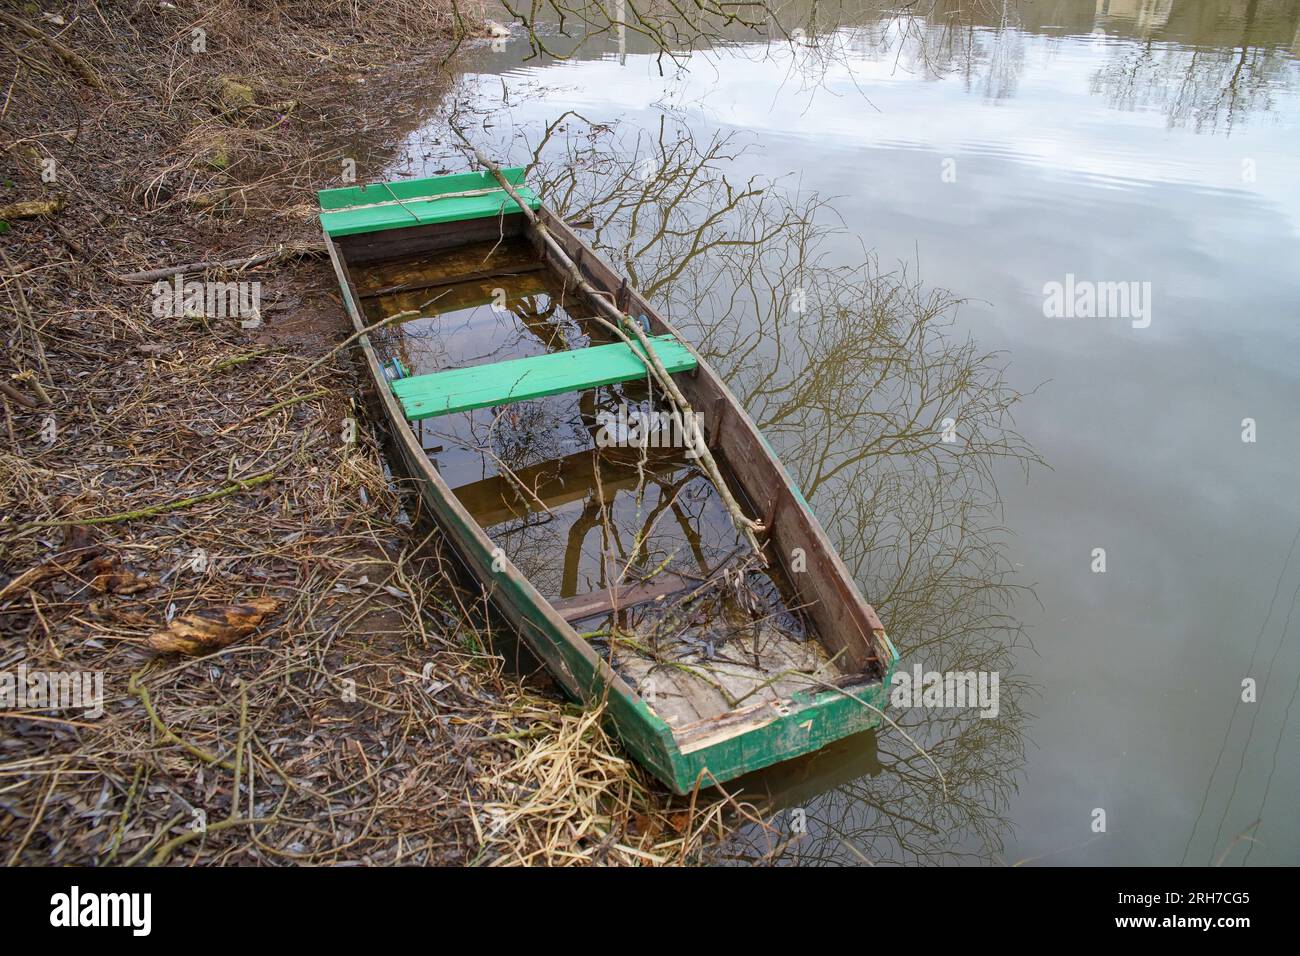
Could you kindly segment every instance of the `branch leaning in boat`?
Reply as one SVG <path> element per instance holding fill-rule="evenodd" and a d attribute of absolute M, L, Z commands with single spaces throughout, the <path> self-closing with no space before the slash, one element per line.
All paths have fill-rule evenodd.
<path fill-rule="evenodd" d="M 707 445 L 700 427 L 698 417 L 654 351 L 639 323 L 628 321 L 628 317 L 602 296 L 582 275 L 577 265 L 538 219 L 528 204 L 508 181 L 497 164 L 491 161 L 453 125 L 452 129 L 473 152 L 478 162 L 491 172 L 501 186 L 514 200 L 557 260 L 565 266 L 573 283 L 584 293 L 597 312 L 609 317 L 593 316 L 596 320 L 630 346 L 640 343 L 641 348 L 632 350 L 674 405 L 689 432 L 690 448 L 696 453 L 723 501 L 736 527 L 749 543 L 761 563 L 766 566 L 766 559 L 756 535 L 765 530 L 763 522 L 749 518 L 735 499 Z M 635 343 L 625 329 L 630 329 L 637 339 Z"/>

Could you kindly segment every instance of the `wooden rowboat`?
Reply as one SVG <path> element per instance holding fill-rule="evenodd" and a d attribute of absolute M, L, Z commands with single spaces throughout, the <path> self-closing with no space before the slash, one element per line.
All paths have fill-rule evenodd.
<path fill-rule="evenodd" d="M 399 476 L 415 480 L 421 499 L 474 578 L 565 692 L 584 704 L 604 703 L 607 718 L 629 752 L 676 793 L 688 793 L 811 751 L 878 724 L 898 654 L 796 485 L 710 364 L 524 185 L 522 168 L 329 190 L 319 193 L 322 226 L 350 319 L 373 377 L 375 401 L 390 434 Z M 650 349 L 699 419 L 706 454 L 672 438 L 666 400 L 646 371 Z M 600 311 L 613 314 L 638 336 L 601 324 Z M 760 559 L 746 543 L 745 520 L 763 550 Z"/>

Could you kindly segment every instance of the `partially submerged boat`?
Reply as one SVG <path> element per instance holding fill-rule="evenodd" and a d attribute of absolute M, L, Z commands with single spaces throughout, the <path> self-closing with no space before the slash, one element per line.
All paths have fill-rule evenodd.
<path fill-rule="evenodd" d="M 705 360 L 523 183 L 524 169 L 482 172 L 320 191 L 321 223 L 349 316 L 359 338 L 399 463 L 468 570 L 565 692 L 580 702 L 604 704 L 608 719 L 629 752 L 677 794 L 687 793 L 822 747 L 880 722 L 897 653 L 796 486 L 754 424 Z"/>

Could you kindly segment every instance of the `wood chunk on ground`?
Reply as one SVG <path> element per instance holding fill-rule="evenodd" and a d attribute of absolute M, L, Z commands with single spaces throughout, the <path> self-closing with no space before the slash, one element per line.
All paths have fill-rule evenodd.
<path fill-rule="evenodd" d="M 159 652 L 177 652 L 192 655 L 202 655 L 222 648 L 252 633 L 263 620 L 278 607 L 278 601 L 271 598 L 256 598 L 243 603 L 214 608 L 206 608 L 178 617 L 171 622 L 167 629 L 156 633 L 148 639 L 150 646 Z"/>

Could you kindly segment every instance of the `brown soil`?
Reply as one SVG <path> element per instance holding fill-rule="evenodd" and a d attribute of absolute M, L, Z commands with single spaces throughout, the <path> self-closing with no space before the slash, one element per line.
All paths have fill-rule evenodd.
<path fill-rule="evenodd" d="M 605 735 L 594 716 L 524 689 L 490 652 L 492 621 L 477 597 L 455 588 L 436 532 L 410 522 L 385 468 L 380 439 L 355 400 L 362 370 L 345 350 L 306 371 L 343 339 L 345 323 L 331 272 L 316 252 L 313 189 L 338 184 L 341 159 L 357 157 L 359 181 L 378 175 L 385 148 L 420 118 L 393 107 L 435 76 L 456 31 L 447 0 L 397 0 L 373 3 L 65 3 L 54 21 L 30 3 L 0 3 L 0 73 L 7 81 L 0 103 L 0 206 L 39 200 L 57 212 L 12 220 L 0 240 L 0 304 L 7 335 L 0 380 L 0 671 L 101 672 L 104 714 L 17 705 L 0 707 L 0 862 L 9 864 L 248 863 L 664 862 L 691 859 L 706 834 L 719 831 L 722 802 L 675 811 Z M 262 324 L 246 329 L 239 318 L 155 314 L 152 284 L 124 281 L 125 274 L 183 263 L 258 257 L 269 259 L 249 269 L 211 269 L 185 278 L 261 282 Z M 150 636 L 189 627 L 215 643 L 197 658 L 154 650 Z"/>

